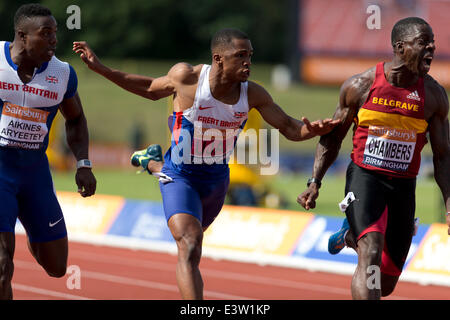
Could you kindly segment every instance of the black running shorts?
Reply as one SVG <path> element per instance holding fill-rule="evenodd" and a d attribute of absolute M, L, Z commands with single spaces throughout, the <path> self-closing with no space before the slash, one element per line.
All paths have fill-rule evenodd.
<path fill-rule="evenodd" d="M 378 173 L 362 168 L 351 162 L 347 168 L 345 194 L 352 191 L 356 199 L 347 207 L 346 214 L 350 227 L 358 241 L 368 232 L 379 232 L 385 235 L 385 240 L 382 258 L 381 272 L 390 275 L 399 276 L 406 260 L 411 243 L 414 231 L 415 197 L 416 178 L 397 178 Z"/>

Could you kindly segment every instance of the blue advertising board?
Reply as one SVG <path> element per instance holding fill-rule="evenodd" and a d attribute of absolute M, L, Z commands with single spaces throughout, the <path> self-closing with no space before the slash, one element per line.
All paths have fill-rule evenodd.
<path fill-rule="evenodd" d="M 298 241 L 292 253 L 292 256 L 332 261 L 337 262 L 357 264 L 357 254 L 353 249 L 345 247 L 339 254 L 331 255 L 328 251 L 328 240 L 331 235 L 342 227 L 343 218 L 330 217 L 317 215 L 300 236 Z M 416 234 L 413 238 L 410 250 L 406 264 L 408 264 L 411 258 L 416 252 L 420 243 L 429 227 L 429 225 L 420 225 Z"/>
<path fill-rule="evenodd" d="M 157 241 L 163 241 L 174 242 L 173 238 L 168 227 L 161 202 L 138 201 L 134 200 L 126 200 L 125 204 L 118 216 L 107 233 L 109 235 L 123 236 L 133 238 Z"/>

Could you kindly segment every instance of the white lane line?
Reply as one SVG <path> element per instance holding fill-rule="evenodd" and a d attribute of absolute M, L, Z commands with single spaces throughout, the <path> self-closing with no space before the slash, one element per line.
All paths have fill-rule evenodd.
<path fill-rule="evenodd" d="M 204 268 L 200 268 L 203 275 L 222 279 L 247 282 L 264 285 L 276 286 L 320 292 L 332 293 L 350 297 L 350 288 L 346 289 L 339 287 L 309 283 L 292 280 L 287 280 L 269 277 L 258 276 L 246 274 Z M 93 254 L 76 250 L 71 252 L 71 256 L 92 261 L 96 261 L 110 264 L 113 263 L 121 265 L 137 267 L 137 266 L 145 268 L 166 271 L 175 269 L 175 265 L 171 263 L 148 261 L 144 261 L 136 259 L 125 258 L 119 258 L 103 254 Z M 398 300 L 408 300 L 413 298 L 392 295 L 387 298 Z"/>
<path fill-rule="evenodd" d="M 121 284 L 132 286 L 136 286 L 173 292 L 179 292 L 178 286 L 169 284 L 151 281 L 119 276 L 103 273 L 85 270 L 81 268 L 81 277 Z M 219 299 L 242 300 L 253 300 L 253 298 L 229 294 L 215 291 L 211 291 L 205 290 L 204 295 L 211 298 Z M 15 260 L 14 263 L 16 267 L 24 269 L 33 270 L 37 270 L 41 268 L 34 263 L 21 260 Z"/>
<path fill-rule="evenodd" d="M 337 287 L 308 283 L 290 280 L 285 280 L 276 278 L 251 275 L 226 271 L 222 271 L 206 268 L 201 268 L 201 273 L 206 276 L 209 276 L 221 279 L 240 281 L 248 282 L 263 285 L 278 286 L 299 289 L 307 289 L 312 291 L 327 292 L 348 296 L 350 292 L 349 289 L 345 289 Z M 72 251 L 71 256 L 110 264 L 114 263 L 127 266 L 138 266 L 146 268 L 167 271 L 172 269 L 175 270 L 174 264 L 169 263 L 144 261 L 136 259 L 129 259 L 117 258 L 112 256 L 100 254 L 93 254 L 77 251 Z"/>
<path fill-rule="evenodd" d="M 99 272 L 81 270 L 82 277 L 84 277 L 99 280 L 122 284 L 137 286 L 148 288 L 163 290 L 173 292 L 179 292 L 178 286 L 169 284 L 151 281 L 113 275 Z M 229 294 L 213 291 L 209 291 L 205 290 L 203 295 L 219 299 L 225 299 L 248 300 L 252 298 L 245 297 Z"/>
<path fill-rule="evenodd" d="M 55 297 L 58 298 L 73 300 L 94 300 L 89 298 L 81 296 L 69 294 L 61 292 L 50 290 L 45 289 L 17 283 L 12 283 L 12 288 L 15 290 L 21 291 L 30 292 L 37 294 Z"/>

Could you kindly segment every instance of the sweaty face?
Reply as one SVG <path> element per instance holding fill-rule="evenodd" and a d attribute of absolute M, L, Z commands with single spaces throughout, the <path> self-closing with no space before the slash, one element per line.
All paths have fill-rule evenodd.
<path fill-rule="evenodd" d="M 404 39 L 404 49 L 403 58 L 409 70 L 418 75 L 423 76 L 429 72 L 435 49 L 436 49 L 434 42 L 434 35 L 430 26 L 420 25 L 419 26 L 415 26 L 411 33 Z"/>
<path fill-rule="evenodd" d="M 56 36 L 57 26 L 56 21 L 53 16 L 46 16 L 42 17 L 36 17 L 28 19 L 22 24 L 22 29 L 25 34 L 24 41 L 24 45 L 29 57 L 38 62 L 45 62 L 50 61 L 56 50 L 57 40 Z"/>
<path fill-rule="evenodd" d="M 253 54 L 253 49 L 250 40 L 246 39 L 233 39 L 231 44 L 223 50 L 222 54 L 223 60 L 222 59 L 224 73 L 231 79 L 242 82 L 246 82 L 250 75 L 251 58 Z"/>

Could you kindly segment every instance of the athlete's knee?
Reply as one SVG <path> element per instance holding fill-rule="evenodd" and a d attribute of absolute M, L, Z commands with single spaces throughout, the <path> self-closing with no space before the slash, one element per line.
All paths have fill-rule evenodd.
<path fill-rule="evenodd" d="M 65 276 L 67 269 L 67 261 L 62 259 L 59 261 L 51 261 L 53 262 L 47 264 L 43 264 L 42 266 L 46 272 L 50 277 L 59 278 Z"/>
<path fill-rule="evenodd" d="M 0 253 L 0 290 L 7 289 L 10 285 L 14 270 L 14 266 L 12 258 L 8 253 Z"/>
<path fill-rule="evenodd" d="M 389 286 L 382 286 L 381 289 L 381 293 L 382 297 L 385 297 L 391 295 L 395 288 L 395 285 L 391 285 Z"/>
<path fill-rule="evenodd" d="M 366 262 L 367 264 L 380 265 L 382 256 L 383 246 L 383 241 L 378 238 L 380 237 L 368 234 L 362 238 L 358 242 L 358 254 L 359 258 Z"/>
<path fill-rule="evenodd" d="M 392 276 L 381 273 L 381 295 L 384 297 L 388 296 L 393 293 L 399 278 L 398 276 Z"/>
<path fill-rule="evenodd" d="M 51 270 L 46 269 L 47 274 L 51 277 L 57 278 L 61 278 L 65 276 L 67 268 L 62 268 L 58 269 L 49 269 Z"/>
<path fill-rule="evenodd" d="M 202 247 L 203 233 L 199 232 L 193 233 L 187 233 L 182 235 L 177 241 L 178 247 L 181 252 L 180 257 L 186 262 L 197 264 L 199 263 L 201 256 Z"/>
<path fill-rule="evenodd" d="M 375 244 L 372 244 L 360 250 L 360 257 L 371 264 L 373 264 L 380 265 L 382 256 L 382 248 Z"/>
<path fill-rule="evenodd" d="M 46 272 L 49 276 L 57 278 L 61 278 L 66 274 L 68 254 L 68 248 L 67 237 L 48 242 L 28 242 L 29 249 L 39 264 Z"/>
<path fill-rule="evenodd" d="M 67 261 L 57 261 L 45 267 L 44 268 L 48 275 L 52 277 L 59 278 L 64 277 L 66 273 L 67 269 Z"/>
<path fill-rule="evenodd" d="M 169 220 L 169 227 L 173 237 L 176 242 L 178 249 L 178 256 L 179 262 L 195 265 L 199 264 L 202 249 L 203 233 L 202 226 L 198 219 L 188 214 L 175 214 Z"/>

